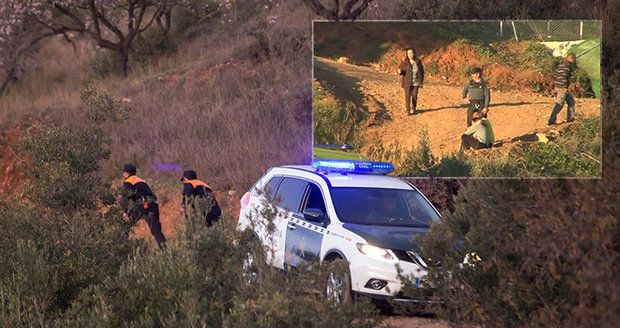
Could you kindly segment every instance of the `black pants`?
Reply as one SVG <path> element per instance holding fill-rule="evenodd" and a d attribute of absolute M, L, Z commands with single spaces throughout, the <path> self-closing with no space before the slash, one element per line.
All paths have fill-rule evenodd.
<path fill-rule="evenodd" d="M 484 105 L 484 101 L 482 100 L 470 100 L 470 103 L 468 107 L 467 114 L 467 125 L 468 127 L 472 125 L 473 121 L 473 113 L 477 111 L 480 115 Z M 485 115 L 481 116 L 482 117 L 487 117 L 486 113 Z"/>
<path fill-rule="evenodd" d="M 137 211 L 132 211 L 136 214 L 132 215 L 132 216 L 136 221 L 143 218 L 147 223 L 149 227 L 150 231 L 157 243 L 160 249 L 165 249 L 166 239 L 162 232 L 159 214 L 159 209 L 157 203 L 149 203 L 148 208 L 144 209 L 141 204 L 140 207 Z"/>
<path fill-rule="evenodd" d="M 409 88 L 405 88 L 405 97 L 406 111 L 409 115 L 415 113 L 417 106 L 417 102 L 419 86 L 410 86 Z M 413 110 L 410 108 L 413 107 Z"/>
<path fill-rule="evenodd" d="M 207 211 L 208 210 L 201 210 L 200 207 L 196 208 L 196 204 L 187 204 L 186 209 L 185 216 L 187 220 L 189 213 L 197 213 L 197 211 L 201 211 L 203 213 L 202 215 L 205 220 L 206 226 L 210 227 L 216 222 L 220 219 L 221 213 L 219 206 L 212 206 L 211 210 Z"/>
<path fill-rule="evenodd" d="M 481 142 L 477 139 L 470 135 L 464 134 L 463 134 L 461 139 L 461 150 L 473 149 L 477 149 L 490 148 L 489 145 L 485 144 Z"/>
<path fill-rule="evenodd" d="M 216 222 L 219 221 L 221 213 L 221 212 L 218 207 L 218 209 L 217 210 L 213 209 L 205 215 L 206 224 L 209 228 L 210 227 Z"/>

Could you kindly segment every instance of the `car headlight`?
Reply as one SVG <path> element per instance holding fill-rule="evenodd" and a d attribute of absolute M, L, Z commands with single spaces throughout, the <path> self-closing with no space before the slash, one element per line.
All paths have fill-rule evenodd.
<path fill-rule="evenodd" d="M 371 245 L 360 243 L 356 243 L 357 247 L 360 252 L 368 256 L 373 258 L 387 261 L 395 263 L 399 261 L 391 250 Z"/>
<path fill-rule="evenodd" d="M 463 265 L 469 265 L 471 266 L 481 262 L 481 258 L 474 252 L 472 252 L 467 254 L 466 254 L 463 261 Z"/>

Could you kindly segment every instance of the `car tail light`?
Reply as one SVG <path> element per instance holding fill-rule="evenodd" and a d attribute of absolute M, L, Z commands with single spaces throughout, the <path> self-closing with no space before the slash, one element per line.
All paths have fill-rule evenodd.
<path fill-rule="evenodd" d="M 248 205 L 250 203 L 251 195 L 251 194 L 248 190 L 243 196 L 240 201 L 241 207 L 241 209 L 245 209 Z"/>

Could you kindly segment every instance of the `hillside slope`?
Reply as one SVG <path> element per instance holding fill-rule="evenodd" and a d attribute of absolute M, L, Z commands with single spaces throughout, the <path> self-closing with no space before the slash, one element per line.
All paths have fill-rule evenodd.
<path fill-rule="evenodd" d="M 369 127 L 366 132 L 366 144 L 378 143 L 389 144 L 398 142 L 406 149 L 411 149 L 419 143 L 419 131 L 427 129 L 432 152 L 437 155 L 444 155 L 458 150 L 460 146 L 460 136 L 466 128 L 466 101 L 461 98 L 462 85 L 445 84 L 444 80 L 429 78 L 419 93 L 418 109 L 421 114 L 410 116 L 405 113 L 404 94 L 399 84 L 398 75 L 378 72 L 368 67 L 342 63 L 315 56 L 315 78 L 333 88 L 333 94 L 358 104 L 361 108 L 368 107 L 367 103 L 377 103 L 388 112 L 392 119 L 382 124 Z M 552 130 L 546 125 L 554 99 L 531 92 L 521 91 L 500 91 L 492 90 L 490 111 L 488 117 L 492 122 L 497 140 L 507 140 L 527 134 Z M 576 99 L 577 117 L 600 116 L 600 101 L 596 99 Z M 566 115 L 564 110 L 559 117 L 558 123 L 564 122 Z"/>

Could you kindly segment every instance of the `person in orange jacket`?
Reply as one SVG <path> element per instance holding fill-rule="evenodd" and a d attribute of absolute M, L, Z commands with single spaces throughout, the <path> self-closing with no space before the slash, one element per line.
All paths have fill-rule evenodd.
<path fill-rule="evenodd" d="M 124 181 L 122 185 L 121 198 L 121 205 L 124 211 L 124 219 L 130 219 L 134 222 L 143 219 L 147 222 L 151 233 L 155 239 L 160 249 L 165 248 L 166 243 L 166 239 L 162 232 L 161 227 L 157 198 L 146 181 L 136 175 L 137 168 L 131 164 L 125 164 L 123 167 L 123 175 Z"/>
<path fill-rule="evenodd" d="M 209 186 L 204 182 L 197 179 L 197 173 L 192 170 L 187 170 L 183 172 L 182 182 L 184 183 L 182 207 L 187 211 L 188 206 L 194 209 L 198 202 L 207 202 L 206 206 L 204 210 L 204 216 L 207 226 L 212 226 L 215 222 L 219 220 L 221 214 L 221 210 L 210 186 Z"/>

